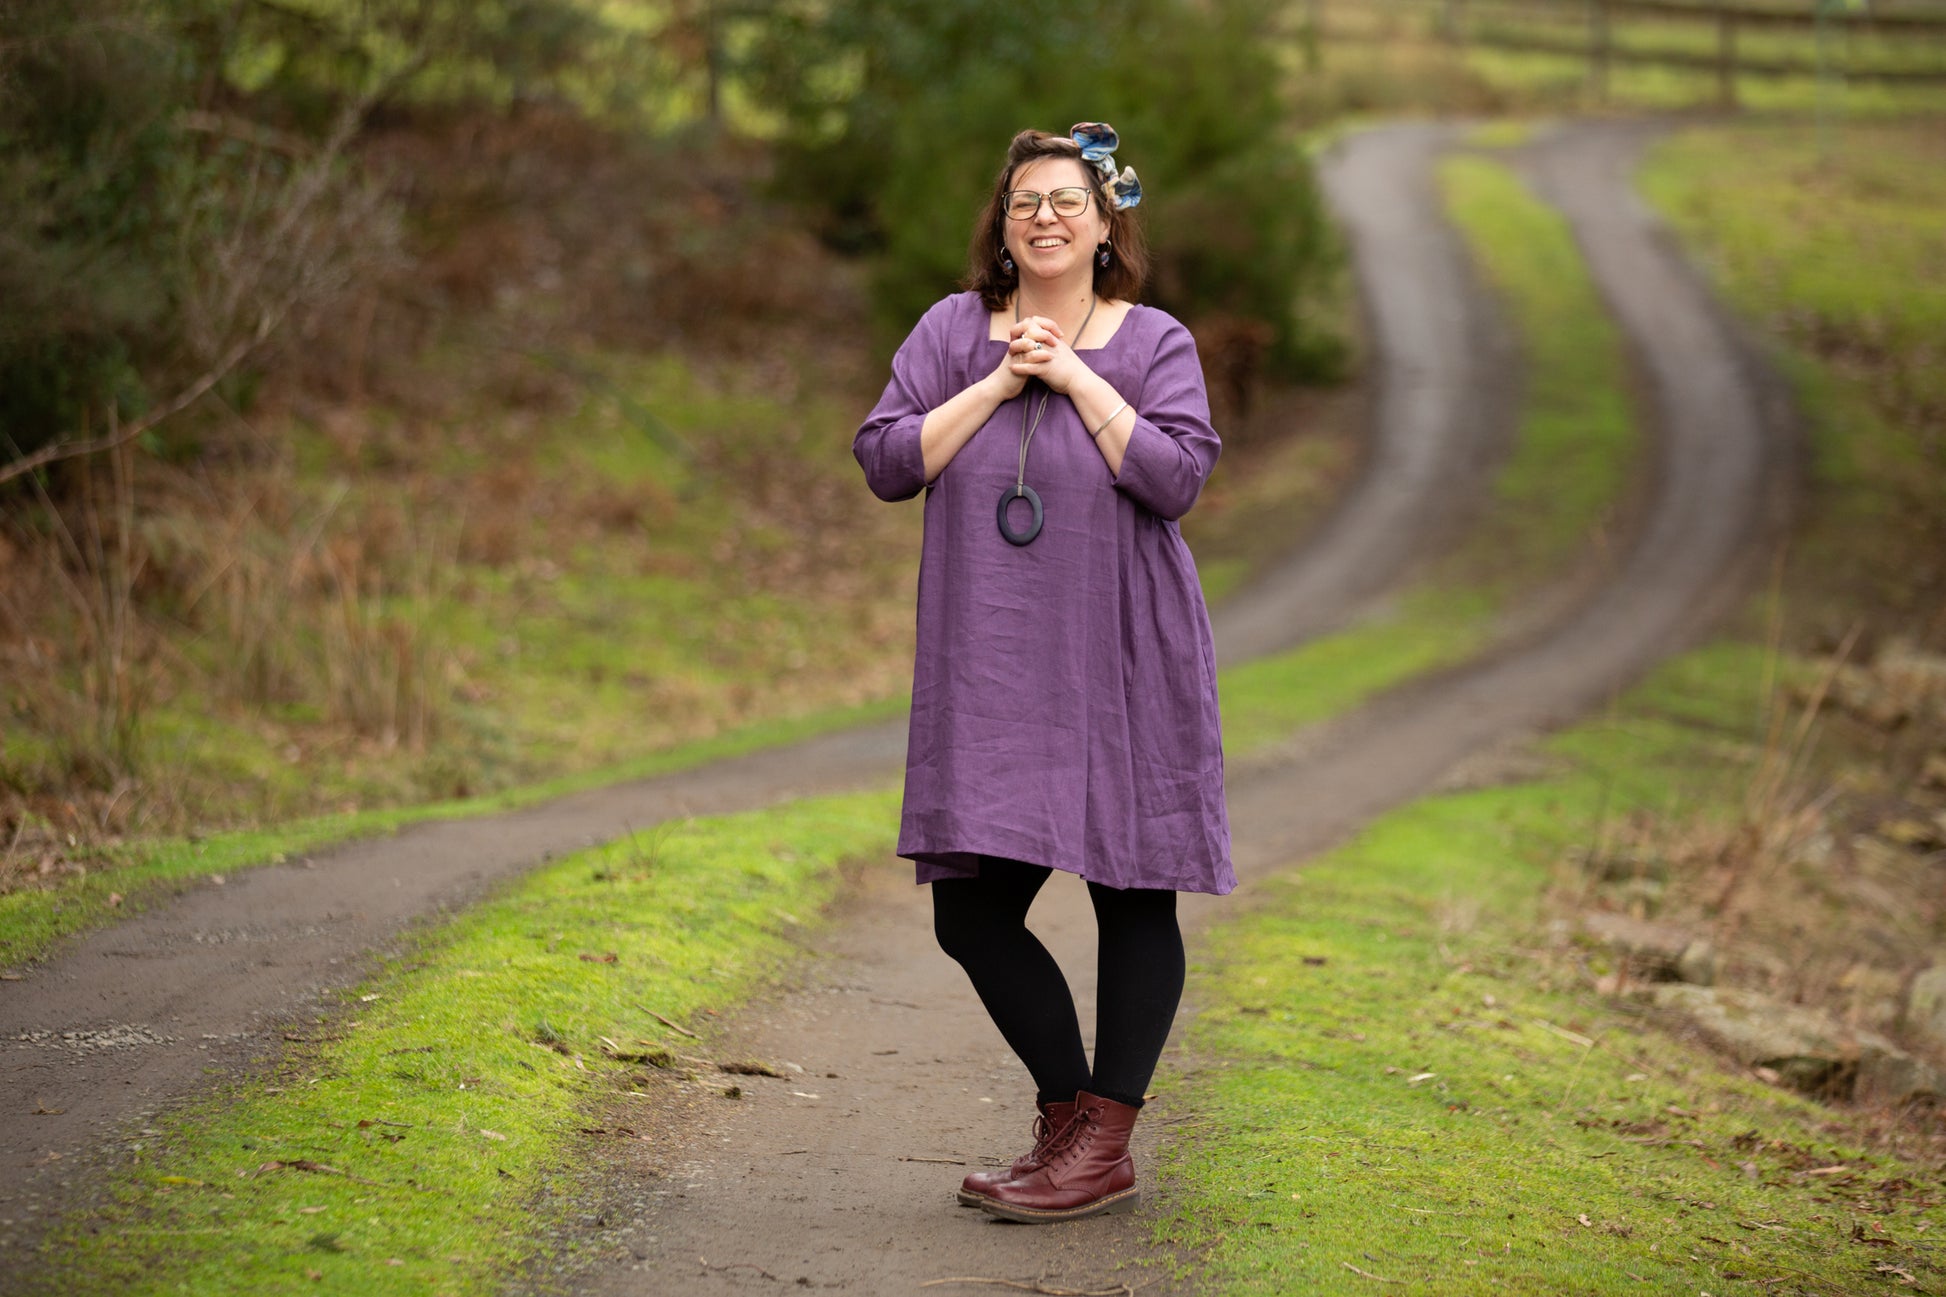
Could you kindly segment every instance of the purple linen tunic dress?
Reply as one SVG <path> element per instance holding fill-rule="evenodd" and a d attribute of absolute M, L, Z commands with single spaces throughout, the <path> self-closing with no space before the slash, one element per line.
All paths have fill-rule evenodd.
<path fill-rule="evenodd" d="M 995 370 L 1008 344 L 990 338 L 990 315 L 975 293 L 941 300 L 922 318 L 894 357 L 890 383 L 855 438 L 854 451 L 876 496 L 894 502 L 927 490 L 917 609 L 917 645 L 899 854 L 916 861 L 918 882 L 976 875 L 982 854 L 1051 866 L 1112 887 L 1226 893 L 1233 888 L 1212 638 L 1195 566 L 1176 522 L 1190 508 L 1219 453 L 1194 341 L 1165 311 L 1136 305 L 1106 344 L 1078 355 L 1127 399 L 1137 415 L 1119 477 L 1111 473 L 1070 400 L 1054 394 L 1031 444 L 1025 479 L 1044 501 L 1044 528 L 1032 544 L 1015 548 L 997 531 L 996 501 L 1016 483 L 1024 401 L 1048 393 L 1039 382 L 999 408 L 927 488 L 919 432 L 928 412 Z M 1025 501 L 1013 506 L 1016 529 L 1027 524 Z"/>

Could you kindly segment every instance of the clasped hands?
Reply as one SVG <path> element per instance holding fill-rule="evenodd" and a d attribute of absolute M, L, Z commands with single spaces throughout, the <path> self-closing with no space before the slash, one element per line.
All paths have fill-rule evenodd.
<path fill-rule="evenodd" d="M 1029 378 L 1039 378 L 1053 391 L 1066 394 L 1078 377 L 1092 372 L 1067 344 L 1062 330 L 1050 317 L 1030 316 L 1010 325 L 1008 353 L 996 373 L 1008 397 L 1019 394 Z"/>

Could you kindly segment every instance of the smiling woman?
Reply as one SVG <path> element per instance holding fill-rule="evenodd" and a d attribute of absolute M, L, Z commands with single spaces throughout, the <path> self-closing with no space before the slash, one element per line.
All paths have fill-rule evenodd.
<path fill-rule="evenodd" d="M 886 501 L 926 494 L 912 711 L 899 850 L 933 888 L 936 931 L 1038 1086 L 1035 1147 L 1004 1171 L 966 1176 L 958 1200 L 1012 1221 L 1049 1222 L 1131 1207 L 1138 1196 L 1126 1141 L 1175 1015 L 1185 970 L 1175 894 L 1233 889 L 1211 634 L 1199 582 L 1176 522 L 1193 504 L 1219 453 L 1193 339 L 1173 317 L 1135 302 L 1146 270 L 1134 170 L 1115 171 L 1113 129 L 1085 122 L 1066 135 L 1018 133 L 975 226 L 966 289 L 929 309 L 893 359 L 891 381 L 853 444 L 872 491 Z M 1055 869 L 1086 879 L 1100 926 L 1099 1017 L 1091 1066 L 1065 976 L 1023 921 L 1037 893 Z"/>

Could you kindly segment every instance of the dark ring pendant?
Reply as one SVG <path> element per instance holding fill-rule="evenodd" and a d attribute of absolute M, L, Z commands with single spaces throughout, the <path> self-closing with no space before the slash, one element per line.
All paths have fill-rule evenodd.
<path fill-rule="evenodd" d="M 1017 547 L 1024 547 L 1036 539 L 1043 526 L 1043 509 L 1041 500 L 1034 489 L 1022 483 L 1012 491 L 1004 492 L 998 501 L 997 520 L 1000 533 L 1011 544 Z M 1030 525 L 1023 532 L 1015 532 L 1010 528 L 1008 512 L 1010 503 L 1019 498 L 1025 498 L 1031 507 L 1032 515 Z"/>

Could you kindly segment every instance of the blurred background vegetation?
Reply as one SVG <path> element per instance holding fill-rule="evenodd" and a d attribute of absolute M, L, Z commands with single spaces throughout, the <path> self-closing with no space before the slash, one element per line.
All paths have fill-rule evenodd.
<path fill-rule="evenodd" d="M 1719 19 L 1563 0 L 1092 0 L 1042 11 L 934 0 L 0 0 L 0 888 L 67 870 L 122 839 L 440 800 L 618 765 L 728 731 L 896 706 L 908 674 L 917 511 L 862 507 L 847 444 L 897 338 L 960 274 L 973 211 L 1017 128 L 1111 120 L 1141 175 L 1156 270 L 1147 298 L 1182 316 L 1202 342 L 1228 450 L 1190 527 L 1213 599 L 1289 546 L 1356 464 L 1356 307 L 1309 162 L 1339 129 L 1376 115 L 1751 106 L 1806 125 L 1833 113 L 1933 114 L 1874 139 L 1890 158 L 1924 157 L 1946 52 L 1936 32 L 1831 34 L 1807 21 L 1741 29 L 1726 84 Z M 1928 0 L 1879 0 L 1873 14 L 1939 12 Z M 1835 99 L 1818 60 L 1858 72 Z"/>
<path fill-rule="evenodd" d="M 858 508 L 848 434 L 882 381 L 884 355 L 926 304 L 955 287 L 978 202 L 1016 129 L 1107 118 L 1145 178 L 1158 270 L 1151 294 L 1232 358 L 1220 392 L 1237 411 L 1283 384 L 1342 371 L 1339 264 L 1297 136 L 1267 0 L 1139 0 L 1028 11 L 861 0 L 0 0 L 0 722 L 0 846 L 17 873 L 61 875 L 98 844 L 170 832 L 459 797 L 630 760 L 729 729 L 897 702 L 908 665 L 914 516 Z"/>

